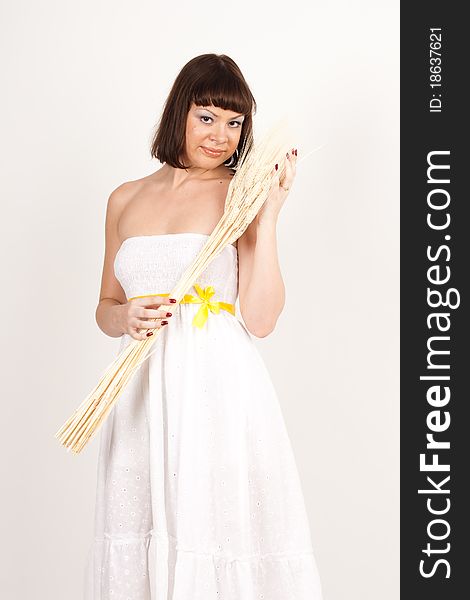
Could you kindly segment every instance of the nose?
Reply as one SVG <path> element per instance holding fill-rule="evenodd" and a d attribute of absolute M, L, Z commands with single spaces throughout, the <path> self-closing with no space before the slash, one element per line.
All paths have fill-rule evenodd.
<path fill-rule="evenodd" d="M 228 138 L 228 136 L 223 123 L 220 124 L 215 126 L 211 131 L 211 133 L 210 138 L 213 143 L 217 144 L 221 144 L 227 142 Z"/>

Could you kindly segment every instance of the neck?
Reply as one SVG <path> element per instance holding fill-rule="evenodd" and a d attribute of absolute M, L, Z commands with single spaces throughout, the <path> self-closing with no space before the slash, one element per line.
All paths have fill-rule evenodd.
<path fill-rule="evenodd" d="M 209 179 L 214 176 L 216 169 L 207 169 L 199 167 L 190 167 L 186 169 L 179 169 L 171 166 L 165 163 L 165 164 L 162 168 L 165 172 L 166 178 L 171 188 L 176 189 L 181 185 L 191 180 L 200 180 Z"/>

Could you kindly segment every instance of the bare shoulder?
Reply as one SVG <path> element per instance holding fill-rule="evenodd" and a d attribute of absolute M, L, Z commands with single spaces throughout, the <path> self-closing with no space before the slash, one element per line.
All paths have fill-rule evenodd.
<path fill-rule="evenodd" d="M 121 212 L 132 197 L 135 193 L 136 185 L 135 187 L 135 182 L 129 181 L 131 182 L 125 182 L 121 184 L 113 190 L 109 196 L 108 203 L 108 209 L 114 212 Z"/>
<path fill-rule="evenodd" d="M 123 212 L 133 199 L 138 198 L 143 193 L 145 193 L 147 188 L 152 189 L 159 180 L 158 172 L 135 180 L 126 181 L 115 188 L 111 193 L 108 200 L 108 206 L 107 211 L 113 215 L 116 220 Z"/>
<path fill-rule="evenodd" d="M 144 187 L 150 183 L 150 179 L 147 176 L 136 180 L 128 181 L 121 184 L 112 191 L 109 197 L 109 204 L 116 209 L 123 209 L 131 199 L 137 195 Z"/>

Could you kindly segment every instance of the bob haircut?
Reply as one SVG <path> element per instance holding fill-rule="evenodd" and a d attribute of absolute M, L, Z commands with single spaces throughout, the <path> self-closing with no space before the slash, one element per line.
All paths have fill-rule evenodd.
<path fill-rule="evenodd" d="M 233 60 L 225 54 L 202 54 L 192 59 L 182 68 L 175 81 L 168 96 L 151 144 L 151 156 L 176 168 L 185 169 L 189 167 L 181 163 L 180 158 L 185 149 L 186 127 L 187 115 L 193 102 L 198 106 L 212 105 L 226 110 L 230 110 L 244 115 L 239 144 L 234 154 L 223 164 L 228 167 L 236 168 L 239 156 L 244 144 L 251 145 L 253 124 L 252 116 L 256 111 L 256 102 L 239 68 Z"/>

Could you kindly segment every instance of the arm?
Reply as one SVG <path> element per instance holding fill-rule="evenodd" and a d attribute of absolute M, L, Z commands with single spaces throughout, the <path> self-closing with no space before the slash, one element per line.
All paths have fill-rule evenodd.
<path fill-rule="evenodd" d="M 239 300 L 241 313 L 248 330 L 257 337 L 265 337 L 274 330 L 278 318 L 284 306 L 285 300 L 285 290 L 278 259 L 276 233 L 276 221 L 272 219 L 260 220 L 258 215 L 239 239 L 238 243 L 239 261 Z"/>
<path fill-rule="evenodd" d="M 266 200 L 258 214 L 239 239 L 238 243 L 239 259 L 239 294 L 240 310 L 248 330 L 257 337 L 265 337 L 274 330 L 277 320 L 283 309 L 285 302 L 285 288 L 280 269 L 277 251 L 276 228 L 279 213 L 294 179 L 296 163 L 296 154 L 293 149 L 287 156 L 284 175 L 281 183 L 279 177 L 274 177 L 271 189 Z M 277 168 L 277 164 L 273 172 L 275 176 Z"/>
<path fill-rule="evenodd" d="M 127 302 L 125 293 L 114 274 L 114 260 L 120 245 L 120 240 L 117 227 L 119 218 L 131 195 L 130 185 L 126 182 L 114 190 L 109 197 L 107 205 L 105 231 L 105 251 L 99 299 L 95 315 L 96 322 L 101 330 L 110 337 L 120 337 L 124 332 L 121 316 L 121 306 Z"/>

